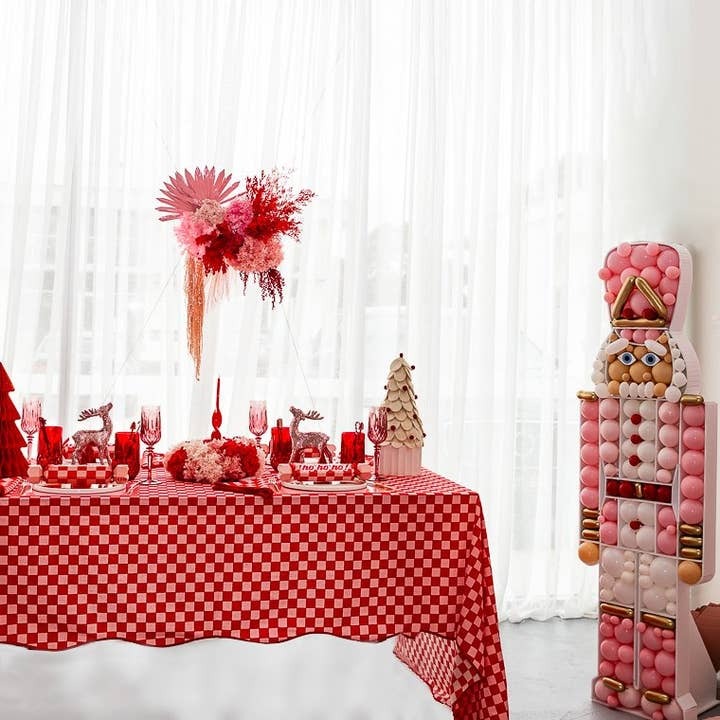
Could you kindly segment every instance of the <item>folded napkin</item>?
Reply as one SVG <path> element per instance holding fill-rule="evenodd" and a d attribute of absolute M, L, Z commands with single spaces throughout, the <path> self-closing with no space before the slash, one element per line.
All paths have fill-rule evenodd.
<path fill-rule="evenodd" d="M 212 484 L 213 489 L 218 490 L 242 493 L 263 496 L 261 497 L 271 498 L 280 491 L 266 481 L 260 480 L 256 478 L 245 478 L 245 479 L 234 481 L 217 481 Z"/>
<path fill-rule="evenodd" d="M 0 480 L 0 497 L 4 497 L 12 491 L 18 481 L 15 477 L 7 479 Z"/>

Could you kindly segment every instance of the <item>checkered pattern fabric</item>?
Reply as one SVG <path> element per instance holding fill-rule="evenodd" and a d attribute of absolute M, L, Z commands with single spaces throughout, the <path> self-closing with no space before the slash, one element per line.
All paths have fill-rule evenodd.
<path fill-rule="evenodd" d="M 60 465 L 56 465 L 50 464 L 45 471 L 45 476 L 48 481 L 61 483 L 82 480 L 86 480 L 92 483 L 108 483 L 112 478 L 112 468 L 106 465 L 96 464 Z"/>
<path fill-rule="evenodd" d="M 160 486 L 140 486 L 138 494 L 98 497 L 19 496 L 19 485 L 0 500 L 0 539 L 5 557 L 0 565 L 0 642 L 53 651 L 101 639 L 116 638 L 154 646 L 168 646 L 206 637 L 229 637 L 268 644 L 310 633 L 327 633 L 356 640 L 375 641 L 399 635 L 395 653 L 428 684 L 435 698 L 453 708 L 456 719 L 508 718 L 507 697 L 486 534 L 478 495 L 430 472 L 415 477 L 382 479 L 391 491 L 379 493 L 279 493 L 268 497 L 216 491 L 204 484 L 173 482 L 168 476 Z"/>
<path fill-rule="evenodd" d="M 300 463 L 292 463 L 292 472 L 294 480 L 305 481 L 313 481 L 320 482 L 334 480 L 343 480 L 350 481 L 354 480 L 355 474 L 355 470 L 353 464 L 322 464 Z"/>

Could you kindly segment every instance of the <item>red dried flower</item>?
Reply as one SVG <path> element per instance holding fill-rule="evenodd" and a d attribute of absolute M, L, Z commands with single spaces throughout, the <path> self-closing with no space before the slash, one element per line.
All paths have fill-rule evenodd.
<path fill-rule="evenodd" d="M 187 453 L 184 448 L 180 447 L 168 457 L 165 458 L 165 466 L 175 480 L 184 480 L 184 469 L 187 458 Z"/>

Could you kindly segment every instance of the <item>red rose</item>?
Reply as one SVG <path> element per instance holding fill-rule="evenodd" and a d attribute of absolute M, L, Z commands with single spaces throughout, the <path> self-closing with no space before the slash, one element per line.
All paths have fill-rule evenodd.
<path fill-rule="evenodd" d="M 166 467 L 175 480 L 184 480 L 184 467 L 187 460 L 187 453 L 185 449 L 181 447 L 172 453 L 165 461 Z"/>

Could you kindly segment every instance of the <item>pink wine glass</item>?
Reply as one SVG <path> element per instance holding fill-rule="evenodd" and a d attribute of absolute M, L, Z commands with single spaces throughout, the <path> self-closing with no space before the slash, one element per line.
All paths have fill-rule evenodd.
<path fill-rule="evenodd" d="M 260 446 L 261 437 L 267 431 L 268 427 L 267 410 L 265 401 L 251 401 L 249 409 L 249 427 L 250 431 L 256 438 L 256 444 Z"/>
<path fill-rule="evenodd" d="M 147 477 L 142 484 L 159 484 L 159 480 L 154 480 L 152 476 L 154 447 L 161 437 L 161 415 L 159 406 L 141 406 L 140 438 L 143 443 L 147 445 Z"/>
<path fill-rule="evenodd" d="M 380 446 L 387 438 L 387 408 L 384 406 L 370 407 L 367 435 L 368 439 L 374 444 L 374 473 L 371 479 L 373 482 L 380 477 L 379 468 L 379 450 Z"/>
<path fill-rule="evenodd" d="M 21 421 L 21 429 L 27 436 L 27 458 L 29 463 L 31 461 L 33 438 L 40 426 L 40 419 L 42 411 L 42 406 L 40 398 L 34 397 L 24 399 L 23 403 Z"/>

